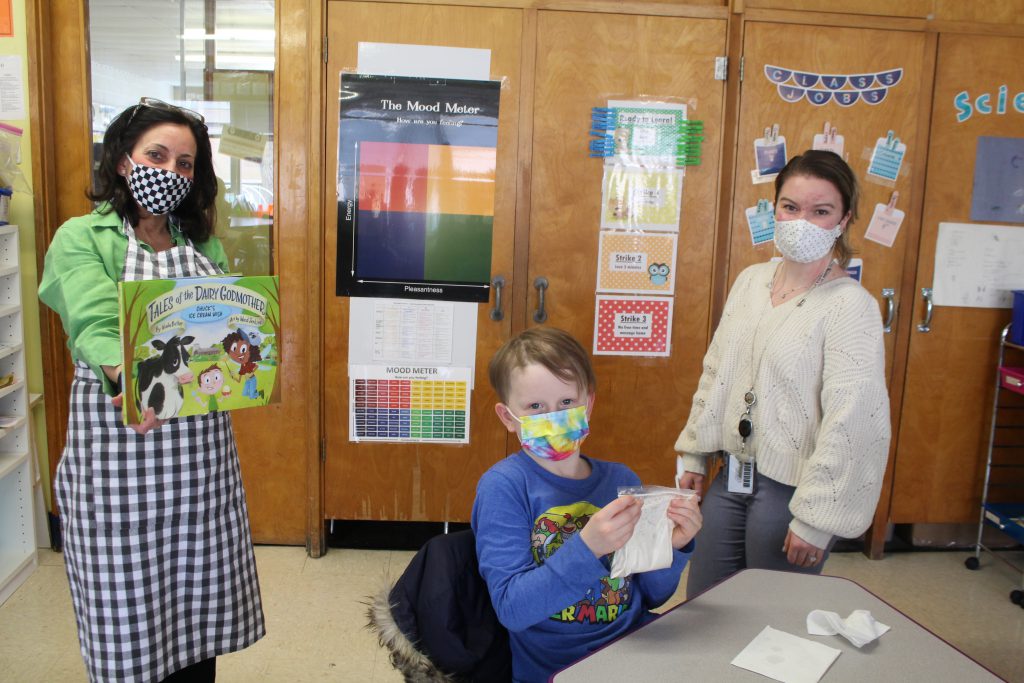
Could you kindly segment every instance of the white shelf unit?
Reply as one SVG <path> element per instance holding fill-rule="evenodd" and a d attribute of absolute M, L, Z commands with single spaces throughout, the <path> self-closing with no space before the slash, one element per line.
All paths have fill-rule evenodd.
<path fill-rule="evenodd" d="M 0 225 L 0 385 L 0 457 L 0 605 L 24 582 L 37 566 L 34 512 L 32 464 L 30 458 L 29 412 L 25 365 L 18 234 L 18 226 Z"/>

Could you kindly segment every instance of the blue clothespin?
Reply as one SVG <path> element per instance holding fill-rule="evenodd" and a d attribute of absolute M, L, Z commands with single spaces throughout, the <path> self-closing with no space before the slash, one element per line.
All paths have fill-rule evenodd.
<path fill-rule="evenodd" d="M 593 107 L 592 110 L 592 126 L 595 130 L 606 131 L 611 130 L 615 127 L 616 111 L 614 108 Z"/>
<path fill-rule="evenodd" d="M 603 136 L 597 138 L 591 139 L 589 147 L 591 153 L 590 157 L 609 157 L 614 155 L 614 139 L 610 136 Z"/>

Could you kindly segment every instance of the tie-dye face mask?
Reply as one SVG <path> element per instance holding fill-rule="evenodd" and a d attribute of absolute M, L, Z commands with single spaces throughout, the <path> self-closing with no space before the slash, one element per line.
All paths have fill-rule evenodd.
<path fill-rule="evenodd" d="M 528 453 L 542 459 L 554 461 L 564 460 L 577 451 L 589 432 L 586 410 L 586 404 L 569 409 L 547 413 L 520 417 L 513 416 L 521 425 L 519 435 L 524 450 Z"/>

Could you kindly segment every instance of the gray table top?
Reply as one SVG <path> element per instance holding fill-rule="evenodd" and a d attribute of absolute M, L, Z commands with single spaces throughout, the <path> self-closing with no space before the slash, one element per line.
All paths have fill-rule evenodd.
<path fill-rule="evenodd" d="M 998 681 L 1002 680 L 940 638 L 854 582 L 844 578 L 808 575 L 748 568 L 664 614 L 660 618 L 583 659 L 552 677 L 555 683 L 610 681 L 657 681 L 686 680 L 764 682 L 770 679 L 730 664 L 731 660 L 767 626 L 838 649 L 842 652 L 821 680 L 825 683 L 904 680 L 923 681 Z M 892 627 L 885 635 L 859 649 L 840 636 L 808 636 L 806 629 L 806 615 L 815 608 L 835 612 L 844 618 L 857 609 L 868 609 L 877 621 Z"/>

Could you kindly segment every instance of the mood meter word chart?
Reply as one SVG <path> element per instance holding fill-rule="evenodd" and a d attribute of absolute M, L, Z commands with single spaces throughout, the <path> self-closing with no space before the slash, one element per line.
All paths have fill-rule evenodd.
<path fill-rule="evenodd" d="M 471 373 L 470 368 L 448 367 L 408 367 L 365 365 L 351 365 L 349 369 L 350 379 L 349 441 L 430 442 L 469 443 Z"/>

